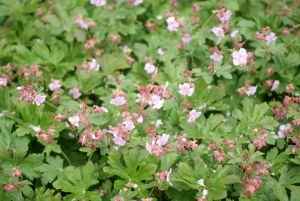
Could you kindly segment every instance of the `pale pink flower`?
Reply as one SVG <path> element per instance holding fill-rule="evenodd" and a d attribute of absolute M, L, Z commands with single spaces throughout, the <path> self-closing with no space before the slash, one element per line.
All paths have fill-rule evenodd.
<path fill-rule="evenodd" d="M 171 135 L 165 134 L 163 134 L 160 139 L 157 140 L 156 143 L 158 146 L 162 146 L 166 144 L 167 143 L 170 136 Z"/>
<path fill-rule="evenodd" d="M 94 59 L 92 59 L 92 61 L 90 65 L 90 69 L 91 71 L 94 70 L 99 71 L 99 64 L 96 63 L 98 62 Z"/>
<path fill-rule="evenodd" d="M 155 72 L 155 66 L 149 63 L 146 63 L 144 68 L 148 74 L 151 74 Z"/>
<path fill-rule="evenodd" d="M 179 92 L 181 95 L 186 96 L 186 95 L 188 96 L 192 96 L 193 92 L 194 92 L 194 88 L 191 87 L 190 84 L 186 83 L 182 84 L 179 84 L 179 90 L 180 88 Z"/>
<path fill-rule="evenodd" d="M 135 0 L 134 5 L 138 5 L 144 2 L 142 1 L 144 0 Z"/>
<path fill-rule="evenodd" d="M 219 19 L 222 21 L 222 24 L 227 21 L 229 21 L 230 18 L 232 13 L 231 12 L 230 10 L 226 10 L 225 14 L 223 15 L 224 16 Z"/>
<path fill-rule="evenodd" d="M 106 0 L 92 0 L 89 2 L 97 7 L 100 7 L 106 4 Z"/>
<path fill-rule="evenodd" d="M 246 65 L 247 61 L 248 55 L 245 49 L 244 48 L 240 48 L 240 50 L 238 51 L 233 52 L 232 56 L 233 58 L 233 62 L 235 66 L 242 66 Z"/>
<path fill-rule="evenodd" d="M 267 35 L 265 39 L 266 41 L 266 45 L 268 45 L 272 42 L 270 41 L 276 41 L 277 37 L 276 36 L 272 31 L 268 36 Z"/>
<path fill-rule="evenodd" d="M 159 109 L 161 108 L 163 103 L 164 103 L 164 99 L 161 99 L 160 96 L 154 95 L 150 98 L 152 99 L 149 101 L 149 105 L 152 106 L 153 109 Z"/>
<path fill-rule="evenodd" d="M 133 130 L 135 127 L 132 120 L 128 120 L 126 121 L 125 121 L 121 124 L 124 124 L 127 129 L 129 130 Z"/>
<path fill-rule="evenodd" d="M 179 25 L 177 21 L 176 21 L 174 17 L 169 17 L 166 21 L 168 25 L 168 27 L 167 27 L 169 31 L 174 32 L 172 31 L 177 31 L 177 29 Z"/>
<path fill-rule="evenodd" d="M 7 80 L 3 78 L 0 78 L 0 86 L 5 87 L 6 87 L 7 83 Z"/>
<path fill-rule="evenodd" d="M 69 117 L 68 119 L 70 122 L 72 126 L 79 127 L 79 120 L 80 122 L 79 116 L 76 115 L 76 116 Z"/>
<path fill-rule="evenodd" d="M 80 20 L 79 22 L 78 20 L 78 25 L 83 29 L 87 30 L 88 28 L 88 24 L 82 20 Z"/>
<path fill-rule="evenodd" d="M 164 53 L 162 49 L 163 48 L 158 48 L 157 52 L 159 55 L 163 55 Z"/>
<path fill-rule="evenodd" d="M 83 94 L 80 93 L 78 88 L 74 88 L 70 90 L 69 91 L 70 96 L 71 95 L 76 99 L 77 99 Z"/>
<path fill-rule="evenodd" d="M 143 123 L 143 116 L 139 116 L 137 119 L 137 122 L 142 123 Z"/>
<path fill-rule="evenodd" d="M 61 86 L 60 81 L 58 80 L 52 80 L 52 81 L 49 85 L 50 90 L 53 91 L 56 89 L 60 88 Z"/>
<path fill-rule="evenodd" d="M 157 120 L 155 124 L 156 124 L 156 128 L 159 128 L 162 124 L 163 126 L 162 120 L 160 119 L 158 120 Z"/>
<path fill-rule="evenodd" d="M 215 51 L 214 54 L 209 57 L 215 62 L 221 62 L 223 58 L 223 55 L 216 53 Z"/>
<path fill-rule="evenodd" d="M 151 145 L 148 144 L 148 142 L 146 142 L 146 150 L 151 154 L 152 154 L 152 150 Z M 154 142 L 151 143 L 154 144 Z"/>
<path fill-rule="evenodd" d="M 115 137 L 113 139 L 114 143 L 120 146 L 124 146 L 126 143 L 127 142 L 123 139 L 119 137 L 114 133 L 113 136 Z"/>
<path fill-rule="evenodd" d="M 192 39 L 190 35 L 188 34 L 184 34 L 181 39 L 184 43 L 189 43 Z"/>
<path fill-rule="evenodd" d="M 224 30 L 223 29 L 218 27 L 214 27 L 212 30 L 214 34 L 218 37 L 224 37 Z"/>
<path fill-rule="evenodd" d="M 189 114 L 189 117 L 188 122 L 191 123 L 195 122 L 195 121 L 201 114 L 201 112 L 197 112 L 196 110 L 192 110 Z"/>
<path fill-rule="evenodd" d="M 44 95 L 38 94 L 35 98 L 33 102 L 34 103 L 38 106 L 40 106 L 44 101 L 45 103 L 46 97 L 46 95 Z"/>
<path fill-rule="evenodd" d="M 204 188 L 202 194 L 202 199 L 205 199 L 206 195 L 207 197 L 208 191 L 205 189 L 207 188 Z"/>
<path fill-rule="evenodd" d="M 125 97 L 121 96 L 116 97 L 115 99 L 111 99 L 110 104 L 117 105 L 115 106 L 120 106 L 126 103 Z"/>
<path fill-rule="evenodd" d="M 272 86 L 271 91 L 275 91 L 278 87 L 280 83 L 279 80 L 275 80 Z"/>
<path fill-rule="evenodd" d="M 231 32 L 230 36 L 233 38 L 235 38 L 239 31 L 240 30 L 235 30 Z"/>
<path fill-rule="evenodd" d="M 144 100 L 144 96 L 143 98 L 140 94 L 136 94 L 137 98 L 137 99 L 134 101 L 138 103 Z"/>
<path fill-rule="evenodd" d="M 246 93 L 248 96 L 253 95 L 256 93 L 257 86 L 253 87 L 255 86 L 250 86 L 246 92 Z"/>
<path fill-rule="evenodd" d="M 280 138 L 284 138 L 286 137 L 286 133 L 290 132 L 292 130 L 291 128 L 291 124 L 287 123 L 289 124 L 283 125 L 282 124 L 279 128 L 278 135 L 274 136 L 272 136 L 276 139 Z"/>

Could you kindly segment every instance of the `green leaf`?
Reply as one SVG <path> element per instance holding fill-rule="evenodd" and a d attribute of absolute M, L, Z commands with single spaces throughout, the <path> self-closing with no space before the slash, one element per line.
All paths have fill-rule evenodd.
<path fill-rule="evenodd" d="M 103 73 L 106 75 L 114 74 L 113 73 L 113 72 L 118 70 L 130 68 L 130 67 L 127 62 L 123 55 L 124 54 L 111 55 L 113 54 L 106 54 L 104 55 L 98 59 L 100 65 Z"/>
<path fill-rule="evenodd" d="M 56 189 L 60 189 L 64 192 L 66 192 L 71 193 L 70 197 L 74 197 L 78 200 L 82 200 L 87 198 L 91 198 L 95 200 L 101 200 L 100 196 L 96 197 L 96 193 L 100 194 L 99 193 L 99 191 L 88 191 L 89 187 L 90 187 L 98 183 L 98 180 L 95 178 L 98 178 L 98 173 L 95 173 L 94 166 L 93 164 L 90 160 L 86 165 L 81 168 L 77 168 L 73 166 L 69 166 L 63 170 L 63 176 L 61 177 L 53 183 L 53 185 Z"/>
<path fill-rule="evenodd" d="M 51 14 L 48 14 L 44 16 L 43 19 L 47 22 L 53 25 L 53 26 L 60 27 L 61 25 L 60 21 L 55 15 Z"/>
<path fill-rule="evenodd" d="M 220 77 L 222 76 L 227 79 L 232 79 L 232 76 L 230 72 L 231 66 L 232 65 L 229 65 L 221 66 L 221 62 L 219 62 L 215 64 L 214 69 L 214 74 L 215 72 L 217 76 Z"/>
<path fill-rule="evenodd" d="M 161 161 L 160 168 L 159 168 L 161 172 L 164 171 L 169 171 L 170 167 L 174 164 L 178 157 L 178 154 L 174 153 L 169 153 L 167 154 L 161 158 Z"/>
<path fill-rule="evenodd" d="M 33 168 L 37 171 L 38 171 L 42 173 L 42 184 L 45 185 L 54 181 L 55 178 L 61 176 L 63 171 L 63 159 L 62 159 L 58 156 L 55 157 L 47 156 L 46 160 L 48 164 L 44 164 L 40 166 Z"/>

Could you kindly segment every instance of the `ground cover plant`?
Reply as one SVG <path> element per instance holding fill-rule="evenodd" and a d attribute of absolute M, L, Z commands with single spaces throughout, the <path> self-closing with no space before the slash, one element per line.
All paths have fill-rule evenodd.
<path fill-rule="evenodd" d="M 63 0 L 0 0 L 0 146 L 0 200 L 21 200 L 53 201 L 64 200 L 119 201 L 136 200 L 145 201 L 264 200 L 297 201 L 300 195 L 300 89 L 300 36 L 299 0 L 284 0 L 280 1 L 254 0 L 197 1 L 193 0 Z"/>

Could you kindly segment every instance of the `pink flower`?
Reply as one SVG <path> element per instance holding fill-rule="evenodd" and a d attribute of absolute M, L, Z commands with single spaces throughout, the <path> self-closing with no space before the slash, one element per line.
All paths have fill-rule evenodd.
<path fill-rule="evenodd" d="M 223 58 L 223 55 L 219 54 L 215 52 L 214 54 L 209 57 L 215 62 L 221 62 Z"/>
<path fill-rule="evenodd" d="M 154 95 L 150 98 L 152 99 L 149 101 L 149 105 L 152 106 L 152 109 L 159 109 L 161 108 L 163 103 L 164 103 L 164 99 L 161 99 L 160 96 Z"/>
<path fill-rule="evenodd" d="M 53 91 L 56 89 L 60 88 L 61 86 L 60 81 L 58 80 L 52 80 L 52 81 L 49 85 L 50 90 Z"/>
<path fill-rule="evenodd" d="M 135 0 L 134 5 L 138 5 L 144 2 L 142 1 L 144 0 Z"/>
<path fill-rule="evenodd" d="M 276 41 L 277 37 L 276 36 L 272 31 L 268 36 L 267 35 L 265 39 L 266 41 L 266 45 L 268 45 L 272 42 L 270 41 Z"/>
<path fill-rule="evenodd" d="M 99 64 L 96 63 L 98 62 L 94 59 L 92 59 L 92 61 L 90 65 L 90 69 L 91 71 L 94 70 L 99 71 Z"/>
<path fill-rule="evenodd" d="M 240 48 L 240 50 L 238 51 L 233 52 L 232 56 L 233 58 L 233 62 L 235 66 L 242 66 L 246 65 L 247 61 L 248 55 L 245 49 L 244 48 Z"/>
<path fill-rule="evenodd" d="M 106 4 L 106 0 L 92 0 L 89 2 L 97 7 L 100 7 Z"/>
<path fill-rule="evenodd" d="M 235 38 L 239 31 L 237 30 L 235 30 L 231 32 L 230 36 L 233 38 Z"/>
<path fill-rule="evenodd" d="M 230 18 L 232 13 L 231 12 L 230 10 L 226 10 L 225 14 L 223 15 L 224 16 L 219 19 L 222 21 L 222 24 L 227 21 L 229 21 Z"/>
<path fill-rule="evenodd" d="M 72 126 L 80 127 L 79 126 L 79 122 L 80 120 L 78 116 L 71 116 L 73 117 L 69 117 L 68 119 L 70 122 Z"/>
<path fill-rule="evenodd" d="M 172 31 L 177 31 L 177 29 L 179 25 L 177 21 L 176 21 L 174 17 L 169 17 L 166 21 L 168 25 L 168 27 L 167 27 L 169 31 L 174 32 Z"/>
<path fill-rule="evenodd" d="M 115 99 L 111 99 L 110 104 L 117 105 L 115 106 L 120 106 L 126 103 L 125 97 L 121 96 L 116 97 Z"/>
<path fill-rule="evenodd" d="M 126 141 L 119 137 L 114 133 L 113 135 L 114 137 L 113 142 L 114 140 L 114 143 L 120 146 L 124 146 L 126 143 Z"/>
<path fill-rule="evenodd" d="M 170 136 L 171 135 L 165 134 L 163 134 L 160 139 L 157 140 L 156 143 L 158 146 L 162 146 L 166 144 L 167 143 Z"/>
<path fill-rule="evenodd" d="M 279 80 L 275 80 L 271 89 L 271 91 L 275 91 L 278 87 L 280 83 Z"/>
<path fill-rule="evenodd" d="M 33 103 L 34 103 L 38 106 L 40 106 L 44 101 L 45 103 L 46 97 L 46 95 L 44 95 L 38 94 L 35 98 Z"/>
<path fill-rule="evenodd" d="M 257 86 L 253 87 L 254 86 L 250 86 L 246 92 L 246 93 L 248 96 L 253 95 L 256 93 Z"/>
<path fill-rule="evenodd" d="M 139 123 L 143 123 L 143 116 L 139 116 L 137 119 L 138 124 Z"/>
<path fill-rule="evenodd" d="M 179 84 L 179 89 L 180 87 L 179 93 L 184 96 L 192 96 L 193 92 L 194 92 L 194 88 L 191 87 L 190 84 L 186 83 L 182 84 Z"/>
<path fill-rule="evenodd" d="M 192 39 L 190 35 L 188 34 L 184 34 L 181 39 L 184 43 L 189 43 Z"/>
<path fill-rule="evenodd" d="M 192 110 L 189 114 L 189 117 L 188 122 L 190 123 L 195 122 L 195 121 L 201 114 L 201 112 L 196 112 L 196 110 Z"/>
<path fill-rule="evenodd" d="M 163 48 L 158 48 L 157 52 L 159 55 L 163 55 L 164 53 L 162 49 Z"/>
<path fill-rule="evenodd" d="M 148 74 L 151 74 L 155 72 L 155 66 L 149 63 L 146 63 L 144 68 Z"/>
<path fill-rule="evenodd" d="M 83 94 L 80 93 L 78 88 L 74 88 L 70 90 L 69 91 L 70 96 L 71 95 L 76 99 L 77 99 Z"/>
<path fill-rule="evenodd" d="M 224 30 L 223 29 L 218 27 L 214 27 L 212 30 L 214 34 L 218 37 L 224 37 Z"/>

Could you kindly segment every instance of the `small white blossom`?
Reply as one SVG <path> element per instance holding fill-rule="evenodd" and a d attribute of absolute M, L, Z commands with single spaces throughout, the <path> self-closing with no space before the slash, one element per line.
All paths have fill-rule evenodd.
<path fill-rule="evenodd" d="M 33 102 L 34 103 L 38 106 L 40 106 L 44 101 L 45 103 L 46 97 L 46 95 L 44 95 L 38 94 L 35 98 Z"/>
<path fill-rule="evenodd" d="M 189 117 L 188 122 L 191 123 L 195 122 L 195 121 L 201 114 L 201 112 L 197 112 L 196 110 L 192 110 L 189 114 Z"/>
<path fill-rule="evenodd" d="M 177 21 L 176 21 L 174 17 L 169 17 L 166 21 L 168 25 L 168 27 L 167 27 L 169 31 L 174 32 L 172 31 L 177 31 L 177 29 L 179 25 Z"/>
<path fill-rule="evenodd" d="M 68 119 L 70 122 L 72 126 L 79 127 L 79 122 L 80 120 L 78 116 L 77 115 L 75 116 L 69 117 Z"/>
<path fill-rule="evenodd" d="M 93 71 L 94 70 L 99 71 L 99 67 L 100 67 L 98 63 L 97 65 L 97 61 L 94 59 L 92 59 L 92 61 L 90 65 L 90 70 Z"/>

